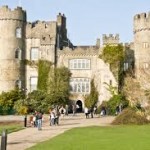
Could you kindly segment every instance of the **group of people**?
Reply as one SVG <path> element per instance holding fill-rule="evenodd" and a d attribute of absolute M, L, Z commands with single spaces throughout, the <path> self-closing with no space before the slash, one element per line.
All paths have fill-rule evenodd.
<path fill-rule="evenodd" d="M 35 111 L 33 115 L 33 116 L 30 117 L 30 121 L 31 125 L 38 128 L 38 130 L 42 130 L 42 125 L 43 113 L 39 111 Z"/>
<path fill-rule="evenodd" d="M 84 111 L 86 119 L 90 117 L 90 114 L 92 119 L 93 117 L 93 116 L 97 114 L 97 107 L 95 106 L 94 108 L 92 107 L 89 108 L 87 107 L 84 108 Z"/>

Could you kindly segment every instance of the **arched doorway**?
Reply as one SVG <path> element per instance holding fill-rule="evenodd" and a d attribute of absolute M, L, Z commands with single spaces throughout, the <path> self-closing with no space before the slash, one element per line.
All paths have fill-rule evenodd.
<path fill-rule="evenodd" d="M 76 111 L 79 113 L 83 112 L 82 111 L 82 101 L 81 100 L 77 100 L 76 105 Z"/>

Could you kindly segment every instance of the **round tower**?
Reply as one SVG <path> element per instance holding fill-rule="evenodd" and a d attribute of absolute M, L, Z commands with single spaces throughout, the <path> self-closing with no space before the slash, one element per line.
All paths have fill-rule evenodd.
<path fill-rule="evenodd" d="M 150 13 L 142 13 L 134 16 L 134 41 L 135 59 L 135 74 L 138 80 L 142 83 L 142 87 L 149 88 L 150 88 L 150 85 L 148 85 L 148 79 L 150 82 Z"/>
<path fill-rule="evenodd" d="M 9 91 L 13 89 L 17 86 L 21 88 L 25 86 L 25 69 L 22 60 L 25 59 L 25 34 L 26 16 L 26 12 L 20 7 L 15 8 L 17 9 L 12 10 L 7 7 L 9 6 L 2 6 L 0 9 L 0 93 L 3 91 Z"/>

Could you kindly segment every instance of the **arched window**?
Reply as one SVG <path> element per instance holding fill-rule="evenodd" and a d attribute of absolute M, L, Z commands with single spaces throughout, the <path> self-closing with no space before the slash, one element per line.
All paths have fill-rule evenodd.
<path fill-rule="evenodd" d="M 22 36 L 22 30 L 19 26 L 17 29 L 16 27 L 16 36 L 17 38 L 21 38 Z"/>
<path fill-rule="evenodd" d="M 20 59 L 21 61 L 21 50 L 19 48 L 15 50 L 15 57 L 16 59 Z"/>

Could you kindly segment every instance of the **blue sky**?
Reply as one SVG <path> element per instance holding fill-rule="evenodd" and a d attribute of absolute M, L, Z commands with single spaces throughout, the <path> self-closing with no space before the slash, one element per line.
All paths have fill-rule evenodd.
<path fill-rule="evenodd" d="M 30 22 L 37 20 L 48 21 L 52 20 L 56 20 L 56 17 L 59 12 L 64 13 L 67 18 L 67 23 L 68 35 L 74 45 L 95 45 L 97 37 L 102 39 L 102 34 L 116 34 L 116 33 L 120 34 L 120 42 L 128 42 L 133 41 L 133 16 L 138 13 L 146 12 L 150 12 L 150 0 L 21 0 L 21 4 L 23 9 L 27 11 L 27 17 Z M 15 8 L 19 4 L 19 0 L 0 0 L 0 6 L 7 5 L 11 8 Z"/>

